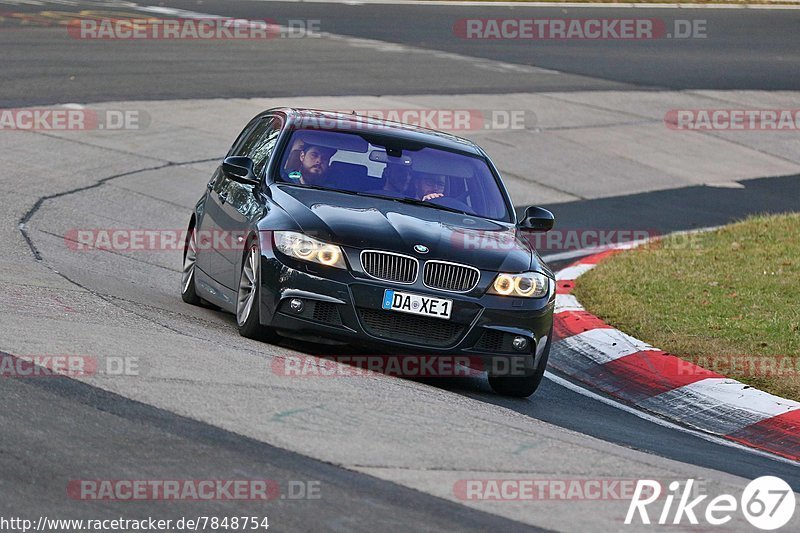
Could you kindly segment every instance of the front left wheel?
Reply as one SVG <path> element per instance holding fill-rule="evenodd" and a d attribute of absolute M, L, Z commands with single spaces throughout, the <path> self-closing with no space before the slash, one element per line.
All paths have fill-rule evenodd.
<path fill-rule="evenodd" d="M 260 324 L 260 277 L 261 253 L 256 239 L 250 239 L 243 259 L 237 295 L 236 316 L 238 328 L 241 335 L 248 338 L 266 341 L 273 340 L 276 336 L 271 329 Z"/>
<path fill-rule="evenodd" d="M 202 305 L 202 301 L 196 291 L 195 282 L 195 272 L 197 257 L 197 240 L 193 225 L 190 225 L 185 242 L 183 258 L 183 265 L 181 283 L 181 297 L 184 302 L 193 305 Z"/>

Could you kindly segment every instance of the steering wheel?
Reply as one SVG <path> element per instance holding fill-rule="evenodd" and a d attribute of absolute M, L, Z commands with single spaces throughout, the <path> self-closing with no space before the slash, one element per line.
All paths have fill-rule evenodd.
<path fill-rule="evenodd" d="M 444 196 L 440 197 L 429 200 L 429 202 L 433 203 L 447 207 L 460 210 L 468 213 L 472 210 L 467 204 L 455 198 Z"/>

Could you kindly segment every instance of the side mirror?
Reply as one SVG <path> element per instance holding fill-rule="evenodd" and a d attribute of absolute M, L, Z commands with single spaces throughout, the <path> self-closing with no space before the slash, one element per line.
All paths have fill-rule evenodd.
<path fill-rule="evenodd" d="M 552 229 L 554 225 L 554 215 L 549 210 L 536 206 L 531 206 L 526 209 L 524 216 L 518 224 L 519 228 L 528 230 L 546 232 Z"/>
<path fill-rule="evenodd" d="M 256 177 L 254 171 L 254 163 L 249 157 L 237 156 L 232 156 L 224 159 L 222 166 L 223 174 L 228 178 L 239 183 L 247 185 L 258 185 L 259 181 Z"/>

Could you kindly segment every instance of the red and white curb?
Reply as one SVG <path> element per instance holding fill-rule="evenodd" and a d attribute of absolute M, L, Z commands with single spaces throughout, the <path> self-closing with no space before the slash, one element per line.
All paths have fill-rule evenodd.
<path fill-rule="evenodd" d="M 796 461 L 800 461 L 800 403 L 775 396 L 698 366 L 653 347 L 610 326 L 584 309 L 571 292 L 579 276 L 595 267 L 599 261 L 621 249 L 611 249 L 583 258 L 558 272 L 553 342 L 549 363 L 553 368 L 575 380 L 586 384 L 624 402 L 687 426 Z"/>

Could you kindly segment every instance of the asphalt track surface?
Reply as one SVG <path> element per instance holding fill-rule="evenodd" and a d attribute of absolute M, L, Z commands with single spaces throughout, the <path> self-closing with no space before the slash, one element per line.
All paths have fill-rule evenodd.
<path fill-rule="evenodd" d="M 430 531 L 449 529 L 478 531 L 496 528 L 511 531 L 524 529 L 520 524 L 429 497 L 418 492 L 332 466 L 109 393 L 72 380 L 57 378 L 28 384 L 7 380 L 2 384 L 4 404 L 16 408 L 3 410 L 1 444 L 3 452 L 3 490 L 2 515 L 95 518 L 100 515 L 170 519 L 198 516 L 270 516 L 278 530 L 373 531 L 377 522 L 386 527 Z M 103 471 L 132 471 L 141 479 L 182 479 L 190 470 L 195 479 L 230 479 L 230 472 L 238 472 L 242 479 L 309 479 L 324 487 L 324 498 L 303 500 L 275 499 L 265 512 L 264 502 L 124 502 L 81 508 L 65 497 L 64 485 L 53 480 L 72 476 L 79 467 L 103 480 Z M 282 497 L 291 495 L 287 484 L 281 487 Z M 47 427 L 45 440 L 39 433 Z"/>
<path fill-rule="evenodd" d="M 158 42 L 135 48 L 121 43 L 74 43 L 58 28 L 32 28 L 1 32 L 4 79 L 0 89 L 0 104 L 6 106 L 143 99 L 358 94 L 462 93 L 645 88 L 800 89 L 800 44 L 794 31 L 800 21 L 800 11 L 770 11 L 742 14 L 717 10 L 692 10 L 686 18 L 707 17 L 710 37 L 702 42 L 614 43 L 529 46 L 505 43 L 488 45 L 454 40 L 451 30 L 453 14 L 443 7 L 345 5 L 206 1 L 161 3 L 173 7 L 246 18 L 320 18 L 326 31 L 566 72 L 558 80 L 511 71 L 478 79 L 464 79 L 457 64 L 431 67 L 417 58 L 412 67 L 428 73 L 408 76 L 403 57 L 385 62 L 359 47 L 347 58 L 325 57 L 325 49 L 307 41 L 280 46 L 279 54 L 267 54 L 238 43 L 214 43 L 197 50 Z M 66 378 L 22 381 L 0 379 L 0 390 L 7 409 L 0 410 L 0 493 L 0 515 L 128 516 L 157 515 L 164 518 L 190 514 L 256 514 L 253 504 L 108 503 L 89 509 L 65 498 L 63 484 L 52 483 L 80 472 L 100 478 L 126 471 L 133 477 L 169 479 L 173 477 L 215 478 L 239 471 L 245 477 L 320 480 L 327 489 L 323 501 L 276 502 L 270 513 L 281 517 L 281 530 L 375 530 L 375 526 L 418 530 L 471 529 L 516 530 L 526 526 L 359 473 L 352 472 Z M 800 468 L 722 445 L 649 422 L 546 380 L 532 400 L 510 400 L 492 395 L 482 380 L 451 380 L 425 383 L 440 391 L 461 395 L 634 450 L 747 478 L 770 474 L 780 476 L 800 491 Z M 570 226 L 625 227 L 630 216 L 660 232 L 721 224 L 751 213 L 797 210 L 800 186 L 796 175 L 747 181 L 743 190 L 698 186 L 549 205 Z M 559 16 L 562 10 L 499 7 L 458 10 L 458 16 Z M 636 10 L 636 16 L 685 17 L 665 10 Z M 285 347 L 316 354 L 319 347 L 287 341 Z M 228 326 L 227 338 L 236 343 L 229 319 L 221 315 L 215 321 Z M 586 10 L 584 16 L 603 16 L 606 12 Z M 41 9 L 34 6 L 14 6 L 17 11 Z"/>
<path fill-rule="evenodd" d="M 496 6 L 467 7 L 388 5 L 345 6 L 322 3 L 238 2 L 234 5 L 218 0 L 203 1 L 203 11 L 253 18 L 260 17 L 282 20 L 309 18 L 324 21 L 323 31 L 352 36 L 406 44 L 525 65 L 537 66 L 593 78 L 572 83 L 561 90 L 599 88 L 604 86 L 603 81 L 645 87 L 679 89 L 795 89 L 800 81 L 800 43 L 792 36 L 800 18 L 800 12 L 766 11 L 748 13 L 746 23 L 739 12 L 722 10 L 671 10 L 638 8 L 610 14 L 608 9 L 558 7 Z M 606 18 L 610 16 L 663 20 L 668 28 L 673 28 L 673 20 L 705 20 L 706 38 L 690 39 L 658 39 L 635 42 L 614 40 L 587 41 L 541 40 L 534 43 L 523 40 L 505 40 L 485 41 L 466 39 L 454 35 L 453 24 L 461 18 Z M 193 1 L 167 1 L 165 5 L 187 9 L 199 9 Z M 506 82 L 502 75 L 494 80 L 500 87 Z"/>
<path fill-rule="evenodd" d="M 4 77 L 0 92 L 0 104 L 4 107 L 35 104 L 150 99 L 370 94 L 444 94 L 627 89 L 737 89 L 790 90 L 800 86 L 800 41 L 796 37 L 800 11 L 771 10 L 743 12 L 715 9 L 670 10 L 658 9 L 613 10 L 612 16 L 660 19 L 706 20 L 707 38 L 685 39 L 561 41 L 465 40 L 452 34 L 457 19 L 475 17 L 608 18 L 609 10 L 557 8 L 501 7 L 450 8 L 443 6 L 359 5 L 208 0 L 203 2 L 171 0 L 156 5 L 226 16 L 273 20 L 285 25 L 289 20 L 317 19 L 322 31 L 362 39 L 376 39 L 432 52 L 422 60 L 401 51 L 388 51 L 376 62 L 371 45 L 351 47 L 345 56 L 312 39 L 274 39 L 264 47 L 245 42 L 197 43 L 83 41 L 67 37 L 63 28 L 32 28 L 20 32 L 20 23 L 6 19 L 0 32 Z M 521 67 L 557 69 L 562 75 L 530 74 L 510 68 L 467 78 L 458 62 L 443 62 L 433 57 L 433 52 L 455 53 L 476 59 L 490 59 Z M 0 3 L 0 10 L 33 13 L 43 11 L 42 6 Z M 43 7 L 67 13 L 98 7 L 88 2 L 76 7 L 61 3 Z"/>

